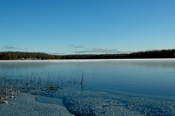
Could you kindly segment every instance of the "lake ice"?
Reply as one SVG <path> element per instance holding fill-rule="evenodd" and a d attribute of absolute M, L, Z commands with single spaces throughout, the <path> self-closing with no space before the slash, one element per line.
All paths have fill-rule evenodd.
<path fill-rule="evenodd" d="M 152 60 L 79 60 L 62 60 L 57 61 L 53 60 L 43 61 L 0 61 L 0 75 L 1 79 L 0 83 L 1 87 L 1 93 L 0 97 L 4 100 L 8 101 L 8 104 L 4 103 L 1 103 L 0 115 L 75 115 L 79 116 L 92 115 L 126 116 L 131 115 L 135 116 L 150 115 L 171 116 L 175 115 L 175 74 L 175 59 L 168 60 L 162 59 L 157 60 Z M 12 93 L 15 94 L 15 83 L 18 85 L 16 89 L 20 91 L 13 99 L 10 95 L 10 86 L 13 90 Z M 4 96 L 4 91 L 7 94 Z M 4 89 L 5 84 L 6 88 Z"/>

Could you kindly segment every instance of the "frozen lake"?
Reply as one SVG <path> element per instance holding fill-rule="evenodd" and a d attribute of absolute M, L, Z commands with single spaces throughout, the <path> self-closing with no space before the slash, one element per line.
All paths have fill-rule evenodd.
<path fill-rule="evenodd" d="M 0 92 L 1 102 L 0 115 L 68 115 L 84 116 L 89 115 L 93 116 L 97 115 L 100 116 L 104 115 L 111 116 L 138 116 L 146 115 L 175 116 L 175 59 L 153 59 L 145 60 L 147 59 L 121 60 L 115 59 L 117 60 L 67 60 L 27 61 L 0 61 Z"/>

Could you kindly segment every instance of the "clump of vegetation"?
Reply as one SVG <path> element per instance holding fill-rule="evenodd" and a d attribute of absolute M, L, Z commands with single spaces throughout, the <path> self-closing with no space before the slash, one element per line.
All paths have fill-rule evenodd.
<path fill-rule="evenodd" d="M 12 101 L 21 93 L 25 93 L 27 95 L 29 94 L 38 95 L 50 97 L 54 97 L 54 93 L 59 93 L 60 90 L 66 89 L 72 85 L 72 86 L 77 85 L 77 86 L 81 85 L 81 89 L 83 85 L 83 80 L 84 74 L 83 72 L 81 81 L 75 81 L 75 79 L 65 80 L 58 78 L 60 77 L 52 79 L 50 74 L 46 75 L 48 77 L 46 78 L 41 78 L 40 75 L 34 74 L 36 73 L 31 73 L 30 75 L 26 75 L 21 79 L 13 78 L 13 75 L 3 74 L 5 73 L 0 73 L 0 104 L 8 104 L 9 102 L 9 101 L 13 103 Z"/>
<path fill-rule="evenodd" d="M 9 102 L 7 101 L 10 101 L 8 100 L 13 101 L 19 93 L 21 91 L 19 91 L 17 86 L 18 82 L 10 78 L 9 77 L 8 75 L 4 74 L 1 73 L 0 78 L 0 104 L 8 104 Z"/>

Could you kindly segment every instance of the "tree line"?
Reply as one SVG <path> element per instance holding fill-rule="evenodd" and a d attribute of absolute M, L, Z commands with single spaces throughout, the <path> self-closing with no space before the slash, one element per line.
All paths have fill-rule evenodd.
<path fill-rule="evenodd" d="M 18 60 L 23 59 L 42 59 L 40 60 L 49 59 L 60 59 L 60 57 L 56 55 L 51 55 L 46 53 L 36 52 L 13 52 L 10 51 L 6 52 L 0 52 L 0 59 L 3 60 L 15 60 L 20 59 Z"/>
<path fill-rule="evenodd" d="M 26 59 L 38 59 L 42 60 L 53 59 L 125 59 L 130 58 L 128 59 L 139 58 L 175 58 L 175 49 L 169 49 L 167 50 L 157 50 L 149 51 L 135 52 L 127 54 L 84 54 L 66 55 L 54 55 L 45 53 L 37 52 L 9 52 L 11 51 L 5 52 L 0 52 L 0 59 L 3 60 L 9 60 Z"/>

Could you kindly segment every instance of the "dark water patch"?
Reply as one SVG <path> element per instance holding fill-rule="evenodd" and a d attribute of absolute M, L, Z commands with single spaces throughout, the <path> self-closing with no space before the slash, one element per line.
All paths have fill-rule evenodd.
<path fill-rule="evenodd" d="M 62 103 L 62 99 L 56 98 L 57 97 L 53 98 L 55 97 L 49 97 L 37 96 L 36 98 L 35 96 L 35 101 L 42 103 L 49 104 L 55 104 L 60 106 L 64 106 Z"/>

